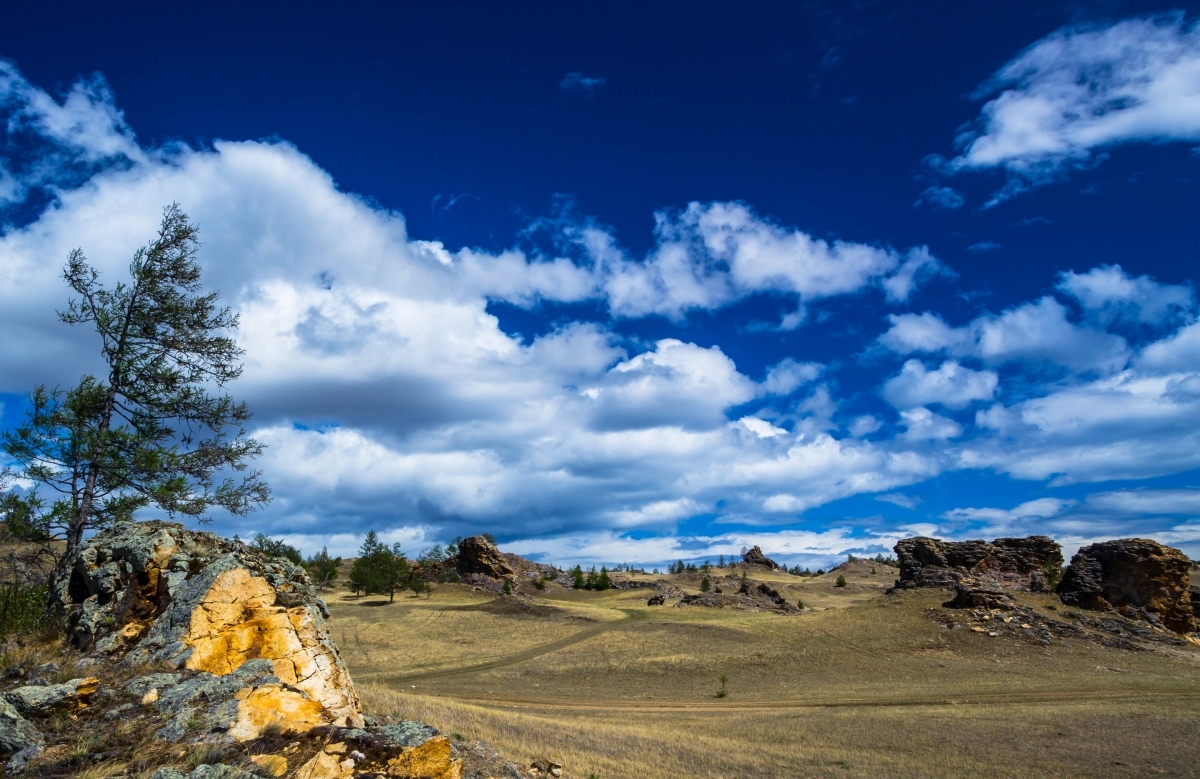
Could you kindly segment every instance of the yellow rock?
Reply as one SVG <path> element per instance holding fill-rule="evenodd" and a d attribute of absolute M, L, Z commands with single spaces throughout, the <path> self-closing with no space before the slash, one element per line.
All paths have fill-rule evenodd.
<path fill-rule="evenodd" d="M 389 776 L 407 779 L 462 779 L 462 760 L 452 759 L 450 741 L 444 736 L 436 736 L 416 747 L 402 750 L 400 755 L 389 760 L 386 770 Z"/>
<path fill-rule="evenodd" d="M 100 682 L 98 678 L 94 677 L 89 677 L 76 684 L 76 694 L 78 698 L 85 699 L 89 698 L 99 690 Z"/>
<path fill-rule="evenodd" d="M 276 684 L 267 684 L 255 688 L 239 700 L 236 723 L 229 729 L 229 735 L 238 742 L 257 738 L 265 728 L 274 725 L 286 733 L 304 733 L 317 726 L 330 724 L 330 716 L 320 704 L 298 692 Z"/>
<path fill-rule="evenodd" d="M 236 568 L 220 574 L 193 613 L 184 642 L 194 649 L 186 664 L 189 669 L 223 675 L 233 672 L 248 660 L 260 658 L 273 660 L 275 674 L 284 682 L 303 690 L 328 711 L 337 725 L 359 715 L 360 706 L 351 681 L 343 665 L 334 656 L 331 643 L 314 620 L 313 612 L 307 607 L 285 608 L 275 605 L 276 592 L 267 581 L 242 568 Z"/>
<path fill-rule="evenodd" d="M 141 700 L 141 705 L 148 705 L 156 702 L 159 698 L 159 694 L 157 688 L 152 688 L 144 694 Z"/>
<path fill-rule="evenodd" d="M 347 749 L 345 742 L 336 742 L 328 745 L 323 749 L 327 754 L 336 755 L 341 755 L 346 753 Z"/>
<path fill-rule="evenodd" d="M 319 752 L 296 772 L 294 779 L 342 779 L 350 774 L 343 772 L 337 757 L 323 752 Z"/>
<path fill-rule="evenodd" d="M 288 762 L 286 758 L 279 755 L 262 754 L 258 755 L 253 755 L 249 758 L 256 765 L 267 775 L 273 777 L 282 777 L 286 775 L 288 768 Z"/>

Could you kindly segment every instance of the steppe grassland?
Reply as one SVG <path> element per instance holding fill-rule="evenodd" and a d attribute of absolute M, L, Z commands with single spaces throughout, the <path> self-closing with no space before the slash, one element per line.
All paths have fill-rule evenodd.
<path fill-rule="evenodd" d="M 554 587 L 529 604 L 443 585 L 431 600 L 407 597 L 390 606 L 364 606 L 349 598 L 331 597 L 332 627 L 370 707 L 433 722 L 448 731 L 489 742 L 517 761 L 558 753 L 572 776 L 770 776 L 871 775 L 952 776 L 1137 775 L 1116 763 L 1188 776 L 1200 730 L 1200 665 L 1193 650 L 1133 654 L 1078 640 L 1047 649 L 1017 640 L 941 629 L 941 590 L 882 595 L 895 572 L 857 564 L 843 570 L 849 586 L 835 588 L 834 575 L 805 579 L 758 571 L 752 576 L 822 609 L 794 616 L 696 608 L 646 607 L 646 591 L 577 592 Z M 1053 603 L 1049 597 L 1031 595 L 1024 600 L 1042 610 Z M 727 698 L 715 698 L 722 673 L 729 677 Z M 670 577 L 693 592 L 699 578 Z"/>

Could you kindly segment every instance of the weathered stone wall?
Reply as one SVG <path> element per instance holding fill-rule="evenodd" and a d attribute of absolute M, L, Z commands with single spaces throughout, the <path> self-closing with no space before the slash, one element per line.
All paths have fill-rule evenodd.
<path fill-rule="evenodd" d="M 1161 545 L 1151 539 L 1116 539 L 1081 548 L 1073 557 L 1058 588 L 1059 597 L 1065 603 L 1093 610 L 1117 609 L 1153 622 L 1158 621 L 1173 631 L 1184 633 L 1197 630 L 1197 621 L 1190 589 L 1190 560 L 1179 550 Z"/>

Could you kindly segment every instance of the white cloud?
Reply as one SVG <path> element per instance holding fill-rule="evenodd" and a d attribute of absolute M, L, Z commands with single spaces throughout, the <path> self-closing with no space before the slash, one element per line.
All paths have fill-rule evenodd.
<path fill-rule="evenodd" d="M 1147 345 L 1139 355 L 1138 364 L 1143 368 L 1159 372 L 1195 372 L 1200 363 L 1200 322 L 1196 322 L 1163 339 Z"/>
<path fill-rule="evenodd" d="M 851 435 L 855 437 L 862 437 L 878 430 L 882 427 L 882 421 L 873 415 L 861 415 L 854 418 L 851 422 L 848 429 Z"/>
<path fill-rule="evenodd" d="M 1190 488 L 1180 489 L 1151 489 L 1110 491 L 1088 495 L 1085 502 L 1089 509 L 1127 514 L 1166 514 L 1200 516 L 1200 489 Z"/>
<path fill-rule="evenodd" d="M 941 515 L 945 519 L 976 521 L 983 520 L 996 524 L 1000 524 L 1028 517 L 1053 517 L 1075 503 L 1075 501 L 1052 498 L 1040 498 L 1020 504 L 1012 509 L 980 508 L 958 508 L 946 512 Z"/>
<path fill-rule="evenodd" d="M 788 431 L 785 429 L 777 427 L 767 421 L 757 417 L 743 417 L 739 422 L 749 430 L 760 438 L 772 438 L 787 435 Z"/>
<path fill-rule="evenodd" d="M 951 171 L 1003 167 L 1013 176 L 1009 187 L 995 197 L 999 200 L 1031 184 L 1043 183 L 1066 168 L 1088 164 L 1102 148 L 1129 142 L 1191 141 L 1200 138 L 1200 30 L 1180 14 L 1148 19 L 1130 19 L 1105 27 L 1077 27 L 1060 30 L 1038 41 L 1000 69 L 981 90 L 980 95 L 997 95 L 984 106 L 976 127 L 958 138 L 963 153 L 948 164 Z"/>
<path fill-rule="evenodd" d="M 914 208 L 926 204 L 935 209 L 956 210 L 964 206 L 965 200 L 961 192 L 949 187 L 933 186 L 923 191 L 917 201 L 913 204 Z"/>
<path fill-rule="evenodd" d="M 991 371 L 975 371 L 962 366 L 955 360 L 945 361 L 938 370 L 928 371 L 920 360 L 908 360 L 898 375 L 885 382 L 882 389 L 884 397 L 895 407 L 903 409 L 939 403 L 949 408 L 960 409 L 977 400 L 989 400 L 993 398 L 998 384 L 998 375 Z"/>
<path fill-rule="evenodd" d="M 1052 297 L 1046 296 L 1037 301 L 1011 308 L 998 315 L 985 315 L 960 328 L 953 328 L 933 313 L 890 315 L 891 327 L 879 340 L 882 345 L 902 355 L 914 352 L 943 353 L 958 357 L 974 357 L 993 365 L 1014 361 L 1043 362 L 1055 364 L 1079 371 L 1095 370 L 1105 372 L 1118 370 L 1125 366 L 1130 356 L 1125 340 L 1121 336 L 1074 324 L 1068 320 L 1066 308 Z"/>
<path fill-rule="evenodd" d="M 816 363 L 807 362 L 801 363 L 789 357 L 769 369 L 767 376 L 762 385 L 763 392 L 772 395 L 787 396 L 801 386 L 814 380 L 819 376 L 824 366 Z"/>
<path fill-rule="evenodd" d="M 1192 393 L 1189 374 L 1149 375 L 1127 370 L 1114 376 L 1064 387 L 1006 407 L 998 405 L 976 415 L 976 425 L 993 429 L 996 435 L 978 439 L 963 447 L 961 464 L 965 467 L 990 467 L 1024 479 L 1052 479 L 1051 486 L 1123 478 L 1142 478 L 1190 470 L 1200 466 L 1200 381 Z"/>
<path fill-rule="evenodd" d="M 913 509 L 923 501 L 919 498 L 901 493 L 888 493 L 876 496 L 875 500 L 893 504 L 908 509 Z"/>
<path fill-rule="evenodd" d="M 1171 315 L 1191 310 L 1194 306 L 1194 298 L 1190 286 L 1161 284 L 1144 275 L 1134 278 L 1125 273 L 1120 265 L 1103 265 L 1082 274 L 1069 271 L 1060 274 L 1058 288 L 1076 299 L 1088 312 L 1094 312 L 1104 321 L 1127 318 L 1146 323 L 1159 323 L 1168 319 Z"/>
<path fill-rule="evenodd" d="M 902 423 L 907 428 L 902 437 L 909 441 L 945 440 L 959 437 L 963 431 L 961 425 L 951 419 L 932 412 L 925 407 L 899 411 Z"/>
<path fill-rule="evenodd" d="M 658 245 L 645 261 L 631 260 L 617 249 L 610 235 L 592 226 L 578 230 L 575 237 L 604 279 L 602 283 L 612 311 L 619 316 L 635 317 L 656 314 L 678 319 L 690 310 L 719 308 L 756 293 L 771 291 L 796 294 L 802 302 L 859 292 L 873 285 L 881 285 L 890 301 L 905 300 L 918 282 L 943 269 L 923 246 L 902 254 L 892 249 L 842 241 L 829 242 L 767 222 L 742 203 L 692 203 L 680 213 L 657 213 Z"/>

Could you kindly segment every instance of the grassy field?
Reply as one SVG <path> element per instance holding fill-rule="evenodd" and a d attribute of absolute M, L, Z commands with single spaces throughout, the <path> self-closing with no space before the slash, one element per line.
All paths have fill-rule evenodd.
<path fill-rule="evenodd" d="M 331 626 L 370 710 L 429 721 L 449 733 L 488 742 L 520 764 L 547 755 L 561 760 L 569 777 L 718 777 L 1200 776 L 1200 649 L 1186 645 L 1132 653 L 1084 640 L 1056 641 L 1048 647 L 1010 635 L 997 637 L 942 626 L 964 616 L 941 608 L 944 591 L 910 591 L 887 597 L 882 592 L 895 578 L 895 569 L 859 562 L 833 574 L 807 579 L 760 571 L 751 574 L 810 607 L 798 615 L 645 605 L 648 591 L 579 592 L 553 587 L 530 601 L 481 593 L 461 585 L 441 585 L 432 598 L 398 598 L 395 604 L 331 595 Z M 1022 602 L 1046 616 L 1063 619 L 1050 596 L 1022 596 Z M 699 580 L 665 576 L 690 592 Z M 846 576 L 846 588 L 833 586 L 838 572 Z"/>

